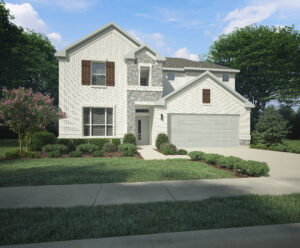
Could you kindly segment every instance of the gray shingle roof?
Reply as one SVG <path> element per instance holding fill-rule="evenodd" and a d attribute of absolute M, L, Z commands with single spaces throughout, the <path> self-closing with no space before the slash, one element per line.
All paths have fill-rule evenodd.
<path fill-rule="evenodd" d="M 195 61 L 187 59 L 181 58 L 170 57 L 166 57 L 166 61 L 164 62 L 163 67 L 168 68 L 181 68 L 188 67 L 205 68 L 224 69 L 234 69 L 225 66 L 214 64 L 202 61 Z"/>

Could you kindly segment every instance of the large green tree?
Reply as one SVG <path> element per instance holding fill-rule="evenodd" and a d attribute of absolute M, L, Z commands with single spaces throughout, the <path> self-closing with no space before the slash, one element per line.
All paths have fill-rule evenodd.
<path fill-rule="evenodd" d="M 54 96 L 56 103 L 58 96 L 58 64 L 54 54 L 56 50 L 49 40 L 45 35 L 28 30 L 25 31 L 11 22 L 13 18 L 5 7 L 4 1 L 0 0 L 0 5 L 0 62 L 0 84 L 1 88 L 5 87 L 8 89 L 17 88 L 21 86 L 27 88 L 32 88 L 35 92 L 39 91 L 43 93 L 50 93 L 53 98 Z"/>
<path fill-rule="evenodd" d="M 241 71 L 236 76 L 236 90 L 251 101 L 256 106 L 253 111 L 254 119 L 258 117 L 259 111 L 264 109 L 267 103 L 274 100 L 290 105 L 294 105 L 299 102 L 300 94 L 300 33 L 293 27 L 273 27 L 252 25 L 243 28 L 237 29 L 231 33 L 220 35 L 210 48 L 208 59 L 211 62 L 239 69 Z"/>

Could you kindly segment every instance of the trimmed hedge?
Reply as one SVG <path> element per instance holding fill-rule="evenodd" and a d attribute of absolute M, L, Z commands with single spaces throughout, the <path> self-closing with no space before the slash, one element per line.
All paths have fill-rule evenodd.
<path fill-rule="evenodd" d="M 118 149 L 118 147 L 121 143 L 121 139 L 119 138 L 112 138 L 111 143 L 113 144 L 116 149 Z"/>
<path fill-rule="evenodd" d="M 125 157 L 129 157 L 134 156 L 135 152 L 136 154 L 137 148 L 135 145 L 127 143 L 124 144 L 120 145 L 118 148 L 118 150 L 122 152 L 122 156 Z"/>
<path fill-rule="evenodd" d="M 163 133 L 159 133 L 157 136 L 156 141 L 156 148 L 159 150 L 161 150 L 161 145 L 165 143 L 169 143 L 169 140 L 167 134 Z"/>
<path fill-rule="evenodd" d="M 19 159 L 21 158 L 19 149 L 12 149 L 14 150 L 10 150 L 6 152 L 5 151 L 4 158 L 7 159 Z"/>
<path fill-rule="evenodd" d="M 187 155 L 188 152 L 184 149 L 180 149 L 178 150 L 177 150 L 176 154 L 179 155 Z"/>
<path fill-rule="evenodd" d="M 87 139 L 87 143 L 90 144 L 96 145 L 99 149 L 100 150 L 102 150 L 105 144 L 109 143 L 110 141 L 110 139 L 108 138 L 96 138 L 94 139 Z"/>
<path fill-rule="evenodd" d="M 116 150 L 115 146 L 111 143 L 108 143 L 104 144 L 102 151 L 105 152 L 115 152 Z"/>
<path fill-rule="evenodd" d="M 84 138 L 80 139 L 58 139 L 58 143 L 61 144 L 66 145 L 68 148 L 68 152 L 70 152 L 76 150 L 76 147 L 82 144 L 91 144 L 95 145 L 100 149 L 98 150 L 102 150 L 104 145 L 105 144 L 110 142 L 110 139 L 108 138 L 93 138 L 89 139 L 87 138 Z"/>
<path fill-rule="evenodd" d="M 58 150 L 54 150 L 56 151 L 52 151 L 47 154 L 50 158 L 60 157 L 61 156 L 61 152 Z"/>
<path fill-rule="evenodd" d="M 95 157 L 104 157 L 104 152 L 102 151 L 96 151 L 92 153 L 92 156 Z"/>
<path fill-rule="evenodd" d="M 60 144 L 51 144 L 44 146 L 42 149 L 42 150 L 44 153 L 48 153 L 57 151 L 61 154 L 63 154 L 67 153 L 68 149 L 67 146 Z"/>
<path fill-rule="evenodd" d="M 222 155 L 216 154 L 207 154 L 203 152 L 199 151 L 193 151 L 188 154 L 190 158 L 194 161 L 204 160 L 207 163 L 212 164 L 219 165 L 228 169 L 233 170 L 242 174 L 245 174 L 251 176 L 267 176 L 269 171 L 269 167 L 266 162 L 261 162 L 249 160 L 244 160 L 240 158 L 232 156 L 227 157 Z"/>
<path fill-rule="evenodd" d="M 132 133 L 127 133 L 126 135 L 125 133 L 123 140 L 123 144 L 131 144 L 136 145 L 136 138 L 134 134 Z"/>
<path fill-rule="evenodd" d="M 164 143 L 160 145 L 160 149 L 163 154 L 166 155 L 175 155 L 177 151 L 177 150 L 176 146 L 170 143 Z"/>
<path fill-rule="evenodd" d="M 69 157 L 81 157 L 82 156 L 82 152 L 78 151 L 73 151 L 69 153 Z"/>
<path fill-rule="evenodd" d="M 91 144 L 81 144 L 76 147 L 76 151 L 79 151 L 86 154 L 91 154 L 96 151 L 100 149 L 99 148 L 97 145 Z"/>
<path fill-rule="evenodd" d="M 36 132 L 32 134 L 31 143 L 29 148 L 34 151 L 41 151 L 43 146 L 50 144 L 56 144 L 57 142 L 57 137 L 52 133 L 44 131 L 40 131 L 42 132 Z"/>

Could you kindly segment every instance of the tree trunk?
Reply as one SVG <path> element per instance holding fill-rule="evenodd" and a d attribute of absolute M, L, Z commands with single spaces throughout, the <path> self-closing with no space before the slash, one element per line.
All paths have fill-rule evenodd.
<path fill-rule="evenodd" d="M 19 133 L 18 135 L 18 139 L 19 147 L 20 156 L 22 156 L 23 152 L 23 147 L 22 144 L 23 146 L 22 141 L 22 137 Z"/>

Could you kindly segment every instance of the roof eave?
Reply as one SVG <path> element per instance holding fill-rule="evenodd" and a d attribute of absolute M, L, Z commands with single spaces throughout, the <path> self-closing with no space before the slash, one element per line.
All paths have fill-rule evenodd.
<path fill-rule="evenodd" d="M 173 71 L 177 72 L 194 71 L 208 71 L 223 72 L 238 73 L 241 71 L 237 69 L 216 68 L 212 68 L 194 67 L 189 67 L 177 68 L 167 67 L 163 67 L 163 71 Z"/>

